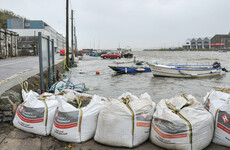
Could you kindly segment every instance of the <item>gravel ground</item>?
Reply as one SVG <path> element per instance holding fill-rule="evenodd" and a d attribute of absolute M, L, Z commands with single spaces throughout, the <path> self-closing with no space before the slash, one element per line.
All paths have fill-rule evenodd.
<path fill-rule="evenodd" d="M 7 124 L 0 124 L 0 149 L 3 150 L 62 150 L 66 149 L 69 145 L 72 146 L 71 150 L 125 150 L 132 149 L 130 148 L 119 148 L 106 146 L 101 144 L 97 143 L 92 139 L 88 141 L 81 144 L 64 142 L 59 141 L 51 136 L 41 136 L 25 132 L 18 129 L 11 125 Z M 149 140 L 135 148 L 132 148 L 134 150 L 159 150 L 163 149 L 153 144 L 152 144 Z M 205 149 L 208 150 L 229 150 L 229 148 L 212 143 Z"/>

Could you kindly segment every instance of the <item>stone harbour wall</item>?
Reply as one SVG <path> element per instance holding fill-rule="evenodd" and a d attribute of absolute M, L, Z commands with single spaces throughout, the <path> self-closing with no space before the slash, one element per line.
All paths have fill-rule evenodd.
<path fill-rule="evenodd" d="M 13 120 L 13 116 L 17 107 L 20 103 L 22 99 L 20 94 L 12 90 L 8 91 L 8 92 L 3 94 L 0 99 L 0 122 L 11 122 Z"/>

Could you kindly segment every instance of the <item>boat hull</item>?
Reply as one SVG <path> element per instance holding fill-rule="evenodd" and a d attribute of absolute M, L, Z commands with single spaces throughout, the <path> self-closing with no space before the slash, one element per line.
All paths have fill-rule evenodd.
<path fill-rule="evenodd" d="M 110 68 L 119 73 L 140 73 L 147 72 L 151 72 L 151 69 L 148 67 L 133 68 L 131 67 L 121 67 L 109 66 Z"/>
<path fill-rule="evenodd" d="M 127 53 L 129 54 L 124 54 L 123 57 L 126 58 L 133 58 L 133 54 L 131 53 Z"/>
<path fill-rule="evenodd" d="M 221 67 L 217 68 L 201 69 L 183 69 L 179 68 L 179 69 L 174 67 L 163 65 L 159 65 L 149 64 L 150 67 L 153 74 L 153 76 L 158 77 L 170 77 L 187 78 L 203 77 L 207 77 L 219 75 L 221 74 Z"/>

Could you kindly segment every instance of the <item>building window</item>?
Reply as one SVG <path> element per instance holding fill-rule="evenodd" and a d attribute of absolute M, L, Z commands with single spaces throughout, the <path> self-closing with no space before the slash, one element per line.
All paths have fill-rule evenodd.
<path fill-rule="evenodd" d="M 30 23 L 25 23 L 25 27 L 30 27 Z"/>

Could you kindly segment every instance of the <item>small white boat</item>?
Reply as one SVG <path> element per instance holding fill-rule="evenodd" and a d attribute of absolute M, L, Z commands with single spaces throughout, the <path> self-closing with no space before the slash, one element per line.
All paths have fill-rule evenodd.
<path fill-rule="evenodd" d="M 212 65 L 161 65 L 156 63 L 152 64 L 149 64 L 150 67 L 154 77 L 176 77 L 189 78 L 202 77 L 206 77 L 220 75 L 221 73 L 222 68 L 220 64 L 221 63 L 216 62 Z"/>

